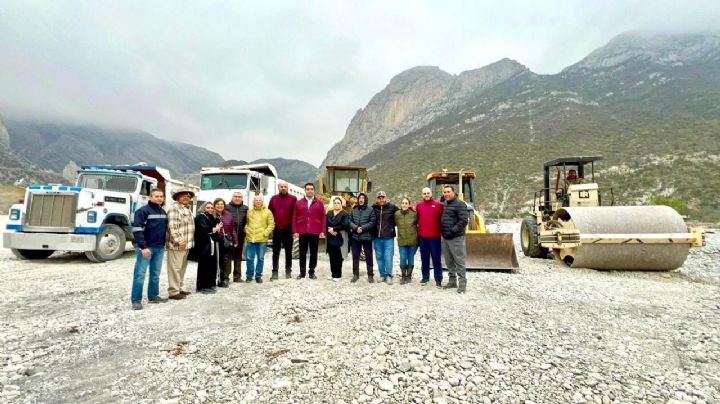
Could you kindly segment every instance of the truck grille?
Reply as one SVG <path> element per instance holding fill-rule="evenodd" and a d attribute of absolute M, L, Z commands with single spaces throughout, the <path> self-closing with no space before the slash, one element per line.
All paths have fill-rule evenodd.
<path fill-rule="evenodd" d="M 34 232 L 74 232 L 75 224 L 77 193 L 31 193 L 28 203 L 23 227 L 25 231 Z"/>

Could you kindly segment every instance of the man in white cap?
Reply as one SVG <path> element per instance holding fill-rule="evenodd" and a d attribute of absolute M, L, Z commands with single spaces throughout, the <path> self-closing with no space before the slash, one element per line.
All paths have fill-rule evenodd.
<path fill-rule="evenodd" d="M 185 189 L 181 189 L 173 193 L 172 197 L 175 201 L 167 211 L 168 221 L 168 228 L 166 240 L 167 257 L 168 287 L 169 300 L 181 300 L 191 293 L 182 289 L 184 277 L 186 271 L 188 260 L 188 254 L 193 245 L 194 237 L 194 218 L 190 206 L 190 202 L 194 195 L 192 191 Z"/>

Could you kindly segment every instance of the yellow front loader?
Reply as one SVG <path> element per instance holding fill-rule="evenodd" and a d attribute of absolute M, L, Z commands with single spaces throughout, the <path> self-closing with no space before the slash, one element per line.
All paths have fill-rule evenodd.
<path fill-rule="evenodd" d="M 469 220 L 466 230 L 466 269 L 497 270 L 517 272 L 519 267 L 513 240 L 512 233 L 489 233 L 486 228 L 484 219 L 475 207 L 476 201 L 474 185 L 475 173 L 471 171 L 453 171 L 443 170 L 439 172 L 432 172 L 427 175 L 428 187 L 433 191 L 433 196 L 441 200 L 442 188 L 446 185 L 452 185 L 455 189 L 458 197 L 466 203 L 468 208 Z"/>

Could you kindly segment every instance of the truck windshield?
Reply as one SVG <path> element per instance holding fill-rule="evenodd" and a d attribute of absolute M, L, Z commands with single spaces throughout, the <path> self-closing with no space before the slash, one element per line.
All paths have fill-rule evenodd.
<path fill-rule="evenodd" d="M 103 190 L 132 193 L 136 191 L 138 179 L 132 176 L 128 176 L 104 174 L 82 174 L 79 178 L 78 184 L 80 187 Z"/>
<path fill-rule="evenodd" d="M 360 191 L 360 175 L 359 171 L 353 170 L 334 170 L 334 190 L 338 192 L 351 192 L 356 193 Z"/>
<path fill-rule="evenodd" d="M 201 178 L 201 190 L 224 189 L 247 189 L 247 174 L 243 173 L 216 173 L 214 174 L 204 174 Z"/>

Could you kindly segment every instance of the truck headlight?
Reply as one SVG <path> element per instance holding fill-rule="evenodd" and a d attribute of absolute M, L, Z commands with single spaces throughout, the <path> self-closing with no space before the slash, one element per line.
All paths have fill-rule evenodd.
<path fill-rule="evenodd" d="M 87 214 L 87 222 L 90 223 L 95 223 L 97 220 L 97 212 L 95 211 L 88 211 Z"/>
<path fill-rule="evenodd" d="M 11 209 L 9 215 L 9 220 L 14 220 L 12 221 L 19 220 L 20 216 L 20 210 L 18 209 Z"/>

